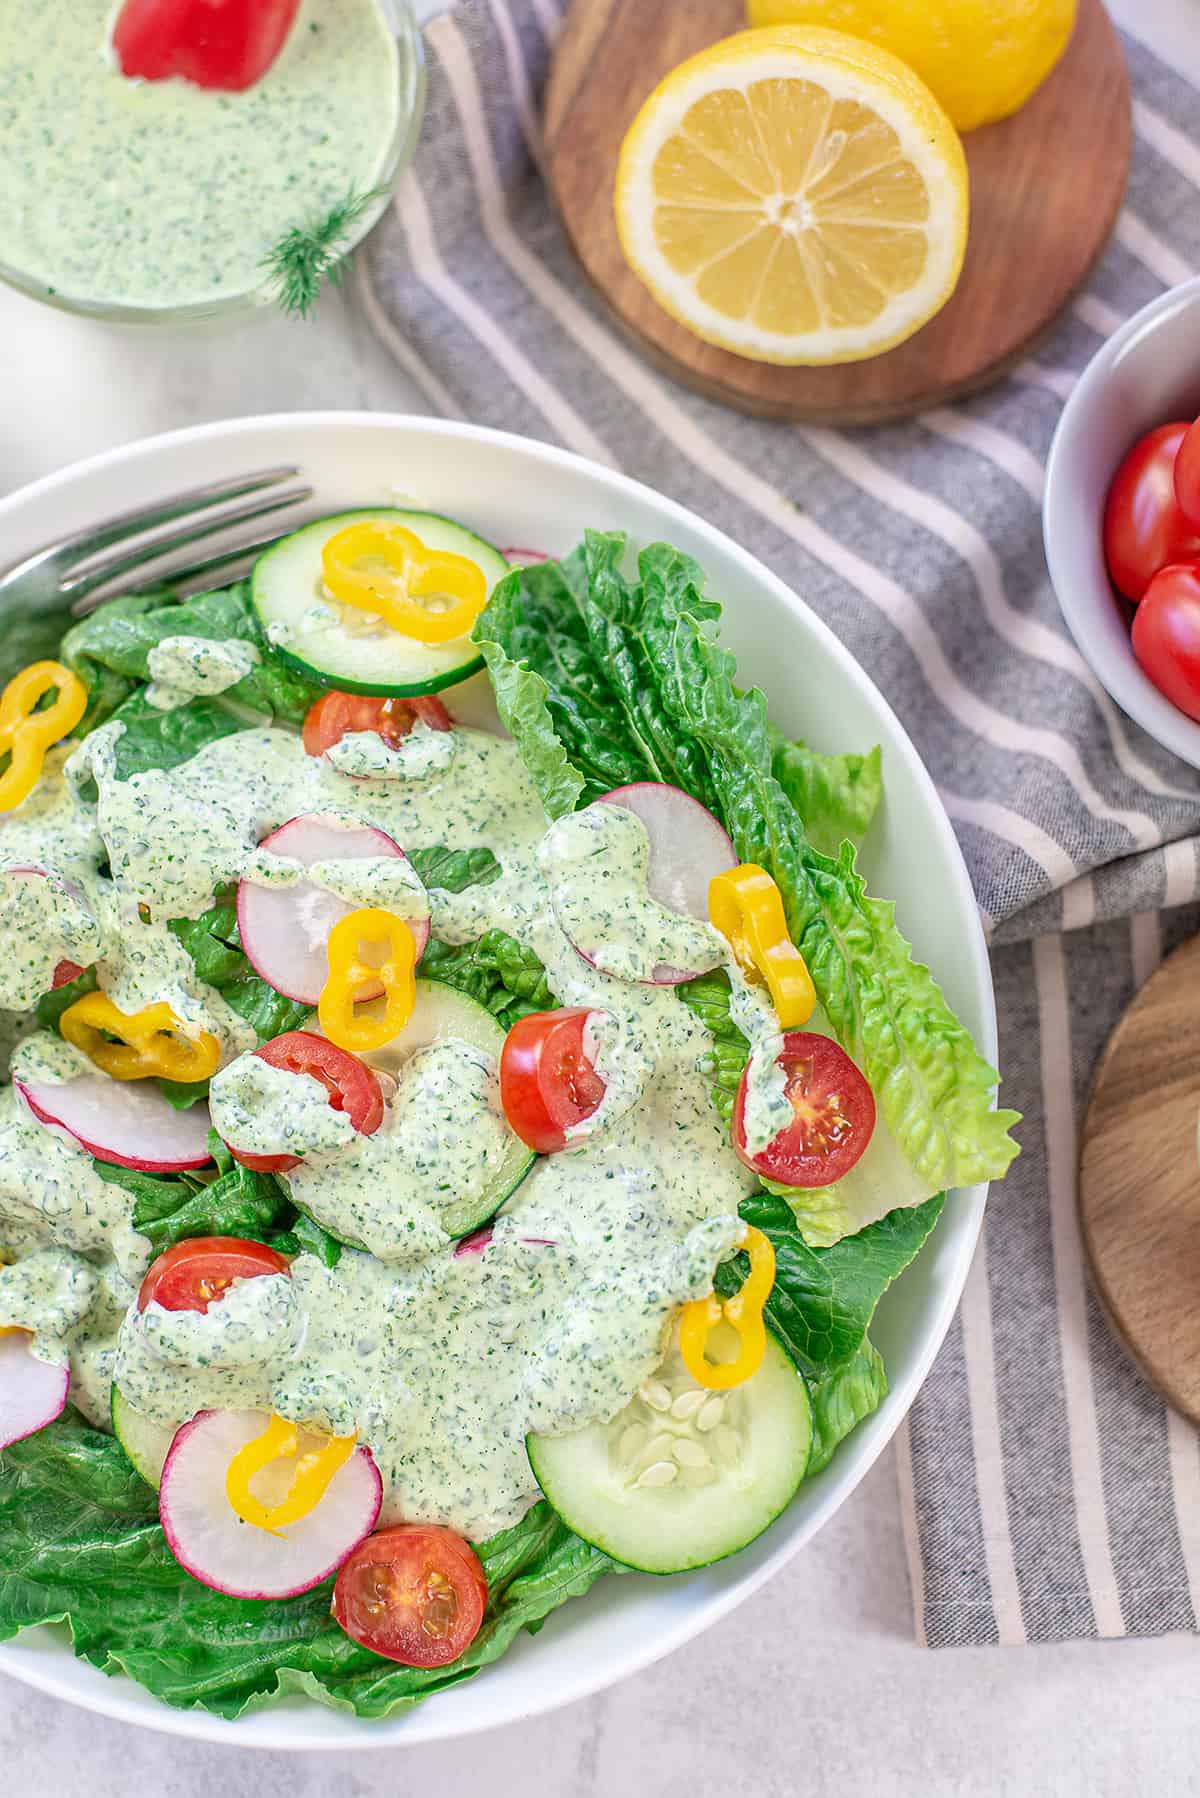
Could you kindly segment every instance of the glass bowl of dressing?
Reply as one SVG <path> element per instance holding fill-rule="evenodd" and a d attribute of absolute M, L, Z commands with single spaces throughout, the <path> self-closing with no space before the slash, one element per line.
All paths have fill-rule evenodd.
<path fill-rule="evenodd" d="M 351 216 L 336 245 L 348 254 L 384 211 L 415 148 L 424 106 L 425 77 L 421 35 L 407 0 L 302 0 L 282 51 L 255 85 L 237 92 L 201 88 L 178 77 L 155 82 L 128 78 L 119 69 L 110 41 L 114 7 L 106 0 L 4 0 L 0 7 L 0 279 L 39 300 L 82 315 L 124 323 L 173 323 L 244 313 L 277 302 L 277 287 L 266 259 L 289 231 L 312 231 L 350 201 Z"/>

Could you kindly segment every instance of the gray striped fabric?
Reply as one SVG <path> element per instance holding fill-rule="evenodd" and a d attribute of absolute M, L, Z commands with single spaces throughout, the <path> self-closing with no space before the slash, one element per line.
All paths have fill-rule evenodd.
<path fill-rule="evenodd" d="M 358 266 L 370 318 L 439 411 L 551 440 L 620 467 L 692 507 L 764 557 L 834 628 L 890 698 L 941 788 L 993 934 L 1006 1102 L 1024 1111 L 1023 1154 L 993 1207 L 959 1317 L 900 1438 L 901 1489 L 910 1540 L 917 1630 L 929 1644 L 1059 1639 L 1196 1629 L 1200 1595 L 1200 1451 L 1196 1436 L 1143 1385 L 1110 1338 L 1086 1286 L 1074 1213 L 1075 1129 L 1095 1055 L 1127 999 L 1171 942 L 1196 928 L 1198 775 L 1163 752 L 1115 709 L 1077 655 L 1056 607 L 1041 554 L 1040 501 L 1044 462 L 1064 397 L 1106 333 L 1164 287 L 1200 269 L 1200 113 L 1196 93 L 1136 45 L 1128 46 L 1137 97 L 1135 168 L 1117 234 L 1088 288 L 1035 357 L 989 394 L 904 425 L 851 434 L 781 427 L 732 414 L 672 385 L 639 360 L 609 325 L 574 266 L 537 173 L 537 103 L 559 17 L 558 0 L 469 0 L 429 28 L 431 106 L 416 166 Z"/>

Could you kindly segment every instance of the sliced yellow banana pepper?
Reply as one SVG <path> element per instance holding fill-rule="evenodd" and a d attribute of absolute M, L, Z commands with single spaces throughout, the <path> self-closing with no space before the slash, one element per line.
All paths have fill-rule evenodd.
<path fill-rule="evenodd" d="M 87 689 L 77 676 L 57 662 L 46 660 L 28 666 L 10 680 L 0 695 L 0 754 L 9 753 L 11 759 L 0 779 L 0 812 L 11 811 L 20 805 L 38 783 L 47 750 L 77 726 L 87 707 Z M 40 700 L 53 689 L 57 689 L 56 697 L 48 707 L 35 711 Z"/>
<path fill-rule="evenodd" d="M 698 1385 L 720 1391 L 743 1384 L 759 1370 L 765 1354 L 767 1334 L 762 1312 L 775 1281 L 775 1253 L 770 1239 L 758 1229 L 748 1226 L 741 1246 L 750 1257 L 750 1272 L 738 1293 L 723 1301 L 715 1293 L 684 1306 L 680 1320 L 679 1351 L 685 1366 Z M 707 1360 L 706 1347 L 709 1334 L 722 1322 L 730 1324 L 739 1338 L 739 1353 L 732 1362 L 714 1363 Z"/>
<path fill-rule="evenodd" d="M 216 1072 L 220 1061 L 220 1044 L 209 1032 L 188 1033 L 168 1003 L 158 1002 L 131 1014 L 123 1013 L 105 993 L 95 992 L 76 1000 L 62 1015 L 59 1026 L 63 1037 L 82 1051 L 103 1072 L 116 1079 L 130 1081 L 158 1076 L 181 1083 L 200 1082 Z"/>
<path fill-rule="evenodd" d="M 323 1448 L 299 1456 L 290 1485 L 283 1499 L 276 1505 L 265 1505 L 251 1490 L 250 1480 L 277 1459 L 296 1457 L 298 1448 L 298 1426 L 273 1413 L 263 1432 L 238 1450 L 227 1467 L 225 1487 L 228 1500 L 235 1513 L 245 1522 L 270 1533 L 309 1515 L 322 1500 L 333 1478 L 355 1450 L 357 1437 L 330 1437 Z"/>
<path fill-rule="evenodd" d="M 487 580 L 481 568 L 467 557 L 430 548 L 408 528 L 366 520 L 339 531 L 326 541 L 322 553 L 324 582 L 329 592 L 340 602 L 379 616 L 396 631 L 427 644 L 443 644 L 468 634 L 487 601 Z"/>
<path fill-rule="evenodd" d="M 340 1049 L 361 1053 L 377 1049 L 398 1035 L 410 1018 L 415 1004 L 415 940 L 409 925 L 382 908 L 360 908 L 342 917 L 331 930 L 326 943 L 330 973 L 318 999 L 318 1017 L 325 1035 Z M 357 1010 L 359 1003 L 371 1003 L 379 986 L 383 988 L 382 1009 Z M 383 951 L 375 964 L 363 959 L 363 945 Z"/>
<path fill-rule="evenodd" d="M 709 913 L 712 926 L 726 938 L 746 978 L 766 983 L 782 1029 L 799 1029 L 809 1020 L 815 1005 L 815 993 L 805 959 L 789 938 L 780 890 L 768 873 L 757 864 L 745 864 L 712 877 L 709 888 Z"/>

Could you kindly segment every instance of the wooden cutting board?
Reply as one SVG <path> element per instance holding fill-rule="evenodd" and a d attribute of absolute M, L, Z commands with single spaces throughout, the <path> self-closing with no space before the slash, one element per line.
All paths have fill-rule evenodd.
<path fill-rule="evenodd" d="M 1082 1135 L 1079 1187 L 1080 1220 L 1095 1286 L 1123 1343 L 1149 1380 L 1187 1417 L 1200 1424 L 1200 1161 L 1197 1132 L 1200 1115 L 1200 940 L 1197 936 L 1171 955 L 1137 994 L 1111 1038 L 1097 1070 Z"/>
<path fill-rule="evenodd" d="M 1124 191 L 1130 154 L 1130 95 L 1122 49 L 1100 0 L 1082 0 L 1072 42 L 1050 78 L 1021 112 L 964 138 L 971 178 L 971 231 L 961 284 L 943 311 L 911 340 L 878 359 L 826 368 L 790 369 L 755 362 L 703 344 L 663 311 L 623 261 L 612 213 L 612 190 L 619 145 L 639 106 L 660 79 L 687 57 L 744 26 L 743 0 L 574 0 L 553 66 L 545 100 L 546 175 L 574 252 L 621 325 L 647 354 L 677 380 L 747 412 L 814 423 L 855 424 L 905 417 L 984 386 L 1028 353 L 1085 278 L 1110 235 Z"/>

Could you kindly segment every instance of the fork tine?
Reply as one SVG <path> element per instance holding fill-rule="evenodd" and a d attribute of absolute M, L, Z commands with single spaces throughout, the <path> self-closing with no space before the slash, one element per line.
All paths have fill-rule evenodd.
<path fill-rule="evenodd" d="M 267 493 L 257 489 L 238 504 L 217 508 L 211 505 L 187 514 L 187 523 L 180 523 L 180 514 L 104 550 L 86 557 L 58 584 L 63 595 L 90 591 L 102 583 L 121 578 L 129 572 L 180 547 L 238 524 L 311 499 L 312 487 L 304 484 Z"/>
<path fill-rule="evenodd" d="M 301 472 L 297 466 L 279 466 L 230 477 L 183 491 L 119 515 L 101 526 L 87 528 L 66 537 L 52 546 L 59 554 L 78 549 L 86 555 L 108 548 L 134 533 L 172 520 L 225 500 L 232 500 L 297 477 Z"/>
<path fill-rule="evenodd" d="M 264 550 L 281 540 L 281 533 L 273 532 L 233 544 L 201 560 L 151 569 L 132 582 L 109 578 L 74 601 L 70 610 L 74 617 L 83 617 L 118 593 L 135 593 L 167 584 L 178 597 L 188 597 L 207 590 L 214 584 L 212 578 L 219 570 L 223 571 L 221 585 L 225 585 L 247 573 Z"/>

